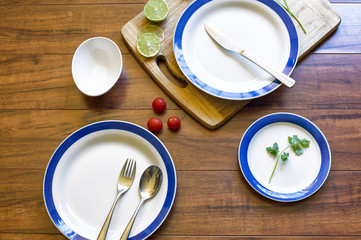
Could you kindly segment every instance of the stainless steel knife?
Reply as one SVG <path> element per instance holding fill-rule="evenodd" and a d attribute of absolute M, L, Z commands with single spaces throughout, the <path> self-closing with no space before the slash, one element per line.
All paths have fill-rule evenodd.
<path fill-rule="evenodd" d="M 295 80 L 283 73 L 275 70 L 260 60 L 256 58 L 249 53 L 244 49 L 239 46 L 207 24 L 205 24 L 204 27 L 207 33 L 221 46 L 225 49 L 239 54 L 249 60 L 280 81 L 288 87 L 292 87 L 295 83 Z"/>

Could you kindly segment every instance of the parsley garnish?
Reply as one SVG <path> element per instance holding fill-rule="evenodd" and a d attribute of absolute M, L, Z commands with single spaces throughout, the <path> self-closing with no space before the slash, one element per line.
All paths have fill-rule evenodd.
<path fill-rule="evenodd" d="M 288 5 L 286 1 L 287 0 L 283 0 L 284 4 L 283 4 L 277 0 L 275 0 L 278 4 L 282 6 L 289 14 L 289 15 L 295 19 L 302 29 L 305 34 L 306 34 L 306 30 L 305 29 L 298 18 L 293 14 Z"/>
<path fill-rule="evenodd" d="M 279 149 L 278 144 L 275 142 L 273 145 L 273 147 L 267 147 L 266 150 L 275 157 L 277 157 L 277 156 Z"/>
<path fill-rule="evenodd" d="M 289 154 L 288 152 L 284 152 L 289 148 L 293 148 L 292 149 L 297 156 L 299 156 L 303 154 L 305 148 L 309 148 L 310 142 L 310 141 L 304 138 L 305 139 L 299 139 L 297 135 L 293 135 L 292 137 L 288 137 L 288 142 L 290 145 L 288 146 L 279 153 L 279 147 L 277 142 L 274 143 L 272 147 L 268 147 L 266 148 L 267 152 L 271 154 L 272 156 L 276 158 L 276 162 L 274 168 L 270 177 L 269 182 L 270 183 L 280 158 L 284 162 L 288 161 Z"/>

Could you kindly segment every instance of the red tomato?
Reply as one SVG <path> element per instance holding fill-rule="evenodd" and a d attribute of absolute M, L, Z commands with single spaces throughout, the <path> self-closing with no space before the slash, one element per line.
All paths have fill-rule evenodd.
<path fill-rule="evenodd" d="M 152 108 L 153 106 L 154 111 L 160 113 L 164 111 L 166 107 L 166 102 L 161 98 L 157 98 L 155 99 L 154 99 L 152 103 Z"/>
<path fill-rule="evenodd" d="M 168 127 L 172 130 L 176 130 L 180 128 L 181 124 L 181 122 L 179 118 L 175 116 L 173 116 L 169 118 L 167 122 Z"/>
<path fill-rule="evenodd" d="M 161 120 L 158 118 L 153 117 L 148 120 L 147 126 L 150 131 L 154 133 L 159 132 L 162 128 L 163 125 Z"/>

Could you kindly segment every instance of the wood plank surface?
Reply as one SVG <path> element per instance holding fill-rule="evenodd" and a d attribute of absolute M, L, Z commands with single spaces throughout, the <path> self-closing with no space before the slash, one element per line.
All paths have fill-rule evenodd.
<path fill-rule="evenodd" d="M 72 56 L 52 55 L 6 55 L 0 57 L 1 66 L 0 73 L 2 80 L 0 84 L 0 108 L 6 109 L 86 109 L 90 107 L 102 109 L 150 109 L 152 101 L 155 95 L 165 98 L 168 104 L 168 109 L 179 109 L 178 105 L 171 100 L 151 78 L 146 72 L 139 68 L 132 68 L 132 66 L 140 66 L 134 58 L 130 55 L 123 56 L 125 65 L 121 77 L 112 90 L 107 94 L 98 98 L 92 98 L 82 95 L 73 82 L 71 71 L 71 64 Z M 361 56 L 357 54 L 337 54 L 332 56 L 325 54 L 313 54 L 301 61 L 291 76 L 299 83 L 292 88 L 282 86 L 276 91 L 261 98 L 252 100 L 249 105 L 253 107 L 262 107 L 276 110 L 284 107 L 288 109 L 326 109 L 331 106 L 335 109 L 360 109 L 360 99 L 361 83 L 359 79 Z M 317 102 L 314 101 L 314 90 L 317 90 Z M 338 89 L 338 94 L 332 94 L 333 89 Z M 138 93 L 141 88 L 149 90 L 144 92 Z M 56 101 L 49 101 L 49 97 L 58 99 Z M 56 64 L 56 69 L 52 68 Z"/>
<path fill-rule="evenodd" d="M 238 237 L 232 236 L 221 237 L 222 240 L 235 240 L 239 239 L 244 240 L 263 240 L 267 239 L 274 240 L 332 240 L 336 237 L 312 236 L 305 236 L 301 237 L 287 236 L 282 237 L 276 236 L 236 236 Z M 212 237 L 204 236 L 162 236 L 155 234 L 148 238 L 150 240 L 156 240 L 154 239 L 161 240 L 218 240 L 221 238 L 218 236 L 210 236 Z M 43 240 L 60 240 L 65 239 L 61 235 L 51 234 L 34 234 L 32 239 Z M 0 240 L 24 240 L 24 238 L 29 236 L 25 234 L 5 234 L 3 239 L 0 235 Z M 356 236 L 351 236 L 347 237 L 341 236 L 336 236 L 338 240 L 351 240 L 360 239 Z"/>
<path fill-rule="evenodd" d="M 70 134 L 83 126 L 94 122 L 113 119 L 133 122 L 146 128 L 147 120 L 155 115 L 152 110 L 122 110 L 118 111 L 108 110 L 15 110 L 11 111 L 0 111 L 1 134 L 7 138 L 0 138 L 0 148 L 2 155 L 8 161 L 0 161 L 0 168 L 24 168 L 23 162 L 26 161 L 26 168 L 36 170 L 45 168 L 53 152 L 62 141 Z M 164 143 L 171 153 L 175 153 L 173 157 L 177 170 L 185 171 L 190 170 L 202 170 L 207 171 L 224 170 L 239 170 L 238 161 L 238 146 L 244 132 L 252 122 L 264 115 L 276 112 L 271 110 L 251 109 L 247 107 L 228 124 L 214 131 L 210 131 L 203 127 L 198 127 L 196 121 L 181 110 L 169 110 L 166 114 L 157 116 L 165 123 L 169 116 L 176 115 L 182 120 L 182 127 L 178 133 L 165 128 L 157 135 Z M 361 110 L 290 110 L 311 120 L 322 130 L 328 141 L 332 150 L 332 170 L 342 171 L 361 170 L 361 164 L 358 147 L 361 130 Z M 21 151 L 18 150 L 21 145 Z"/>
<path fill-rule="evenodd" d="M 240 171 L 177 171 L 178 182 L 176 199 L 173 208 L 166 221 L 156 233 L 162 235 L 204 235 L 216 236 L 221 232 L 226 235 L 231 236 L 245 235 L 250 236 L 264 235 L 269 236 L 276 235 L 318 235 L 328 236 L 337 235 L 361 235 L 360 218 L 361 210 L 359 200 L 361 196 L 361 171 L 347 171 L 343 172 L 333 171 L 325 184 L 315 195 L 301 202 L 291 203 L 279 203 L 259 196 L 248 184 Z M 0 169 L 1 182 L 17 191 L 8 191 L 1 196 L 1 212 L 0 221 L 2 222 L 10 220 L 16 224 L 0 226 L 0 232 L 13 233 L 19 232 L 24 233 L 36 232 L 44 234 L 57 233 L 57 230 L 49 220 L 43 205 L 42 190 L 42 181 L 44 172 L 40 170 L 30 170 L 25 172 L 21 169 Z M 193 187 L 195 182 L 199 183 L 197 188 Z M 348 185 L 350 181 L 354 182 L 353 186 Z M 347 215 L 347 220 L 342 216 Z"/>
<path fill-rule="evenodd" d="M 0 22 L 0 28 L 2 29 L 0 51 L 4 54 L 28 54 L 32 55 L 45 54 L 72 55 L 80 43 L 91 37 L 98 36 L 104 36 L 112 39 L 118 44 L 123 54 L 130 54 L 129 50 L 126 46 L 121 36 L 120 31 L 123 25 L 138 14 L 143 8 L 144 4 L 132 4 L 128 3 L 110 4 L 102 4 L 101 8 L 96 4 L 33 4 L 29 3 L 25 5 L 16 6 L 0 4 L 0 18 L 4 20 Z M 347 46 L 356 46 L 354 49 L 349 47 L 347 51 L 360 51 L 359 35 L 356 28 L 361 21 L 357 10 L 360 6 L 357 4 L 341 4 L 337 3 L 332 5 L 332 9 L 337 9 L 337 13 L 342 19 L 340 27 L 331 38 L 324 42 L 318 49 L 324 52 L 331 51 L 330 42 L 334 44 L 333 51 L 345 49 L 345 46 L 341 46 L 342 42 L 346 40 Z M 37 13 L 40 13 L 36 19 L 32 17 Z M 110 15 L 109 12 L 113 12 L 117 14 Z M 351 10 L 354 14 L 348 14 Z M 17 3 L 25 3 L 21 1 Z M 102 19 L 102 21 L 95 20 Z"/>
<path fill-rule="evenodd" d="M 220 231 L 227 232 L 227 235 L 272 235 L 276 232 L 282 235 L 332 235 L 339 234 L 360 235 L 361 233 L 358 227 L 360 223 L 358 199 L 360 198 L 360 181 L 356 182 L 353 189 L 348 187 L 348 182 L 361 178 L 360 173 L 350 172 L 333 172 L 324 187 L 316 194 L 301 204 L 283 204 L 260 198 L 258 194 L 253 191 L 244 180 L 239 172 L 231 171 L 194 172 L 190 171 L 185 172 L 179 171 L 178 176 L 179 181 L 177 198 L 174 207 L 165 224 L 158 230 L 156 234 L 177 235 L 186 233 L 190 235 L 217 235 Z M 25 174 L 20 170 L 10 173 L 2 171 L 1 175 L 12 181 L 11 187 L 15 187 L 19 190 L 8 194 L 1 202 L 8 206 L 2 208 L 3 215 L 1 220 L 9 219 L 22 224 L 14 224 L 6 228 L 0 227 L 0 231 L 13 232 L 27 232 L 56 233 L 57 229 L 49 222 L 42 205 L 41 185 L 26 182 L 19 178 Z M 39 183 L 43 176 L 43 171 L 29 171 L 27 180 L 32 180 Z M 193 181 L 197 181 L 201 184 L 196 191 L 191 188 Z M 340 210 L 327 206 L 336 201 Z M 261 226 L 252 224 L 260 218 L 262 218 Z M 348 220 L 340 221 L 344 214 L 348 216 Z M 352 193 L 352 198 L 345 197 Z M 205 194 L 209 198 L 201 198 Z M 303 222 L 305 217 L 309 222 Z M 32 225 L 35 220 L 38 224 Z M 193 199 L 190 204 L 188 199 Z M 218 221 L 217 225 L 211 224 Z M 301 213 L 304 218 L 300 218 Z M 347 225 L 347 230 L 343 228 Z"/>
<path fill-rule="evenodd" d="M 170 131 L 166 126 L 156 135 L 166 146 L 173 158 L 177 172 L 177 195 L 169 216 L 149 240 L 234 240 L 238 239 L 261 240 L 306 240 L 348 240 L 361 239 L 361 150 L 358 145 L 361 141 L 361 46 L 360 32 L 361 26 L 361 0 L 331 0 L 332 6 L 341 17 L 342 21 L 337 31 L 299 62 L 292 76 L 298 82 L 293 89 L 282 87 L 267 96 L 252 101 L 224 125 L 216 130 L 210 130 L 202 126 L 186 112 L 156 84 L 129 50 L 120 33 L 122 26 L 142 11 L 145 0 L 76 0 L 72 1 L 36 0 L 13 1 L 3 0 L 0 4 L 0 147 L 0 240 L 57 240 L 66 239 L 57 229 L 49 218 L 44 205 L 42 189 L 44 173 L 49 160 L 57 146 L 71 133 L 87 124 L 103 120 L 124 120 L 146 127 L 147 119 L 157 116 L 164 122 L 174 114 L 182 120 L 180 131 Z M 238 163 L 238 146 L 244 132 L 256 119 L 273 112 L 292 112 L 308 118 L 318 126 L 326 137 L 331 147 L 332 159 L 331 171 L 324 185 L 311 197 L 295 203 L 280 203 L 269 200 L 256 193 L 244 179 Z M 104 96 L 93 98 L 82 95 L 75 86 L 71 74 L 72 55 L 79 44 L 87 38 L 100 35 L 111 38 L 117 43 L 123 53 L 124 65 L 122 75 L 113 89 Z M 167 111 L 162 114 L 155 114 L 150 105 L 154 97 L 163 97 L 167 103 Z"/>
<path fill-rule="evenodd" d="M 361 35 L 357 34 L 359 25 L 361 21 L 360 13 L 361 11 L 361 6 L 358 4 L 347 4 L 347 7 L 343 4 L 333 4 L 333 7 L 337 13 L 341 16 L 342 20 L 341 24 L 345 25 L 335 31 L 335 36 L 327 41 L 325 41 L 321 48 L 316 51 L 318 53 L 359 53 L 361 50 Z"/>

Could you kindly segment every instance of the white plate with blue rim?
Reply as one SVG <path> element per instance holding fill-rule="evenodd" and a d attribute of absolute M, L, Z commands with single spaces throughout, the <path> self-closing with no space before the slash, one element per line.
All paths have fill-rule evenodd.
<path fill-rule="evenodd" d="M 331 153 L 329 145 L 324 135 L 318 127 L 309 120 L 301 116 L 290 113 L 274 113 L 263 117 L 254 122 L 246 131 L 241 140 L 239 147 L 239 164 L 245 178 L 252 187 L 260 194 L 270 199 L 283 202 L 291 202 L 304 199 L 315 193 L 323 184 L 327 178 L 331 165 Z M 288 137 L 292 137 L 295 135 L 300 139 L 306 139 L 310 141 L 309 147 L 304 149 L 302 155 L 297 156 L 289 147 Z M 284 162 L 280 159 L 271 179 L 271 176 L 277 159 L 270 154 L 265 148 L 272 147 L 276 141 L 279 147 L 279 152 L 287 148 L 285 152 L 289 153 L 288 159 Z"/>
<path fill-rule="evenodd" d="M 45 173 L 43 190 L 45 203 L 49 216 L 55 225 L 67 238 L 81 240 L 96 239 L 116 196 L 117 182 L 121 169 L 127 158 L 135 159 L 137 165 L 135 178 L 132 186 L 118 201 L 106 239 L 119 239 L 136 208 L 140 200 L 139 189 L 139 181 L 142 173 L 149 165 L 158 165 L 163 171 L 163 183 L 157 195 L 145 203 L 139 213 L 132 229 L 129 239 L 138 240 L 147 238 L 161 225 L 166 218 L 173 204 L 176 192 L 176 173 L 174 164 L 169 153 L 161 141 L 154 134 L 139 126 L 125 121 L 103 121 L 88 125 L 74 132 L 61 143 L 52 156 L 49 162 Z"/>
<path fill-rule="evenodd" d="M 180 18 L 175 29 L 173 46 L 175 57 L 179 67 L 190 82 L 203 91 L 216 97 L 231 100 L 242 100 L 251 99 L 263 96 L 275 90 L 281 85 L 280 81 L 274 78 L 254 64 L 239 55 L 225 50 L 216 44 L 206 32 L 204 28 L 205 23 L 219 30 L 224 35 L 275 69 L 289 76 L 296 65 L 299 49 L 299 41 L 297 31 L 292 20 L 286 11 L 276 1 L 262 0 L 205 0 L 203 1 L 194 1 L 184 12 Z"/>

